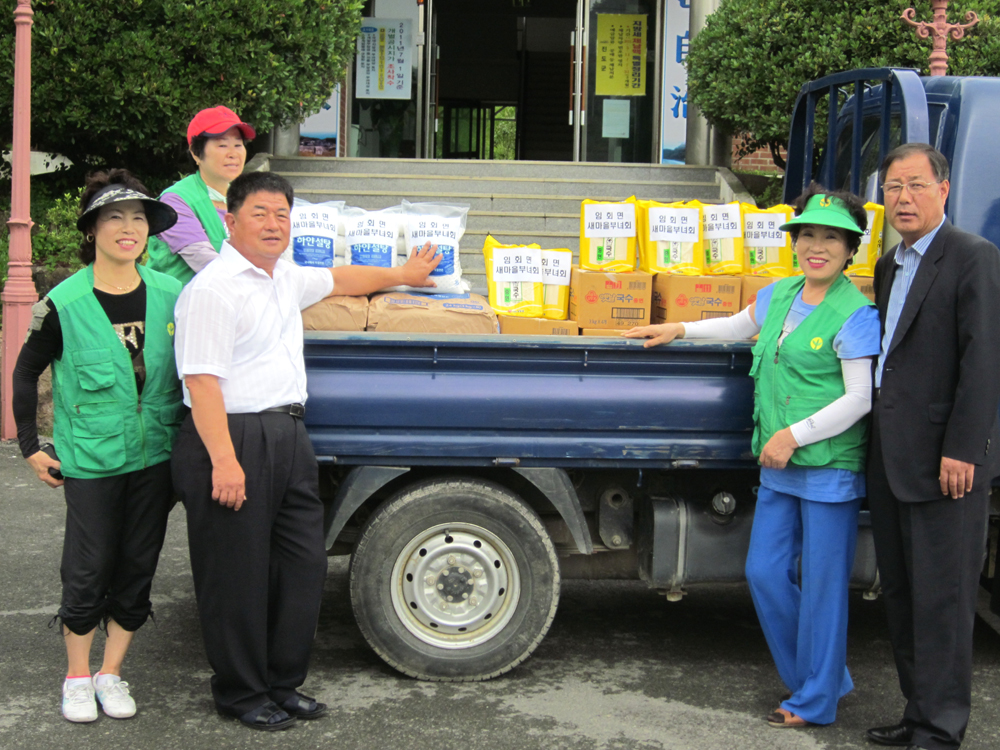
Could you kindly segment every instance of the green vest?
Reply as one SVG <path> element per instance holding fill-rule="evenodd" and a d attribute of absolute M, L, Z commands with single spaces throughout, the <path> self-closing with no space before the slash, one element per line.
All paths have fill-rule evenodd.
<path fill-rule="evenodd" d="M 756 457 L 774 433 L 810 416 L 845 394 L 841 363 L 832 345 L 835 337 L 849 317 L 860 308 L 872 304 L 841 274 L 827 291 L 824 299 L 783 342 L 779 351 L 778 342 L 786 316 L 796 295 L 804 286 L 804 276 L 791 277 L 775 282 L 773 295 L 759 339 L 753 350 L 754 359 L 751 371 L 755 381 L 753 452 Z M 864 470 L 868 420 L 863 418 L 839 435 L 796 449 L 790 459 L 789 464 L 807 467 L 837 468 L 860 472 Z"/>
<path fill-rule="evenodd" d="M 198 171 L 164 190 L 162 194 L 173 193 L 181 197 L 199 220 L 216 252 L 220 251 L 221 247 L 227 236 L 225 228 L 218 214 L 218 210 L 209 198 L 207 188 Z M 173 253 L 168 245 L 157 237 L 153 236 L 148 238 L 149 267 L 178 279 L 185 286 L 196 273 L 179 254 Z"/>
<path fill-rule="evenodd" d="M 93 265 L 89 265 L 55 287 L 48 295 L 59 314 L 63 338 L 63 354 L 52 362 L 52 383 L 54 406 L 54 440 L 64 476 L 76 478 L 97 478 L 128 473 L 168 460 L 176 433 L 185 411 L 174 359 L 174 306 L 182 287 L 178 281 L 141 266 L 136 266 L 146 285 L 145 339 L 143 353 L 146 375 L 141 401 L 138 395 L 131 358 L 93 292 Z"/>

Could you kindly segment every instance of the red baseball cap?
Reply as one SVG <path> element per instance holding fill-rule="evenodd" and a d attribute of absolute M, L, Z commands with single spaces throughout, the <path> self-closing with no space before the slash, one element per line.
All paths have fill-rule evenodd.
<path fill-rule="evenodd" d="M 252 126 L 244 122 L 230 109 L 224 106 L 217 106 L 208 109 L 204 109 L 197 113 L 191 121 L 187 129 L 187 140 L 190 145 L 194 137 L 205 135 L 212 137 L 222 135 L 231 128 L 237 127 L 245 139 L 250 140 L 254 139 L 256 134 Z"/>

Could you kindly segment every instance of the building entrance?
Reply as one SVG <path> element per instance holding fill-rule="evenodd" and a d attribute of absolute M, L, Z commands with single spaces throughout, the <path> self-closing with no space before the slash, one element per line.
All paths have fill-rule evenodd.
<path fill-rule="evenodd" d="M 351 77 L 351 156 L 563 161 L 660 162 L 659 143 L 654 149 L 653 134 L 658 132 L 662 0 L 423 0 L 367 0 L 358 54 Z"/>

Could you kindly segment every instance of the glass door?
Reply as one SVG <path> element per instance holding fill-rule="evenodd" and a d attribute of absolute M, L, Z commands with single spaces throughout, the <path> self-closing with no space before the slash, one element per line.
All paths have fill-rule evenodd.
<path fill-rule="evenodd" d="M 649 163 L 651 159 L 658 101 L 657 46 L 661 4 L 653 0 L 580 0 L 580 14 L 587 21 L 583 32 L 586 46 L 581 55 L 585 63 L 582 67 L 579 85 L 581 108 L 578 161 Z"/>

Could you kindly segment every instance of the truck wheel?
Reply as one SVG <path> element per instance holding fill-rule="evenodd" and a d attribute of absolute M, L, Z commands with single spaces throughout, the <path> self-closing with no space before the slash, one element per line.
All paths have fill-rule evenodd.
<path fill-rule="evenodd" d="M 549 629 L 558 605 L 560 581 L 558 562 L 553 545 L 538 516 L 514 494 L 498 484 L 478 479 L 429 480 L 409 487 L 391 499 L 368 520 L 353 554 L 350 567 L 350 590 L 354 614 L 365 639 L 384 661 L 402 673 L 419 679 L 439 681 L 473 681 L 489 679 L 508 671 L 531 655 Z"/>

